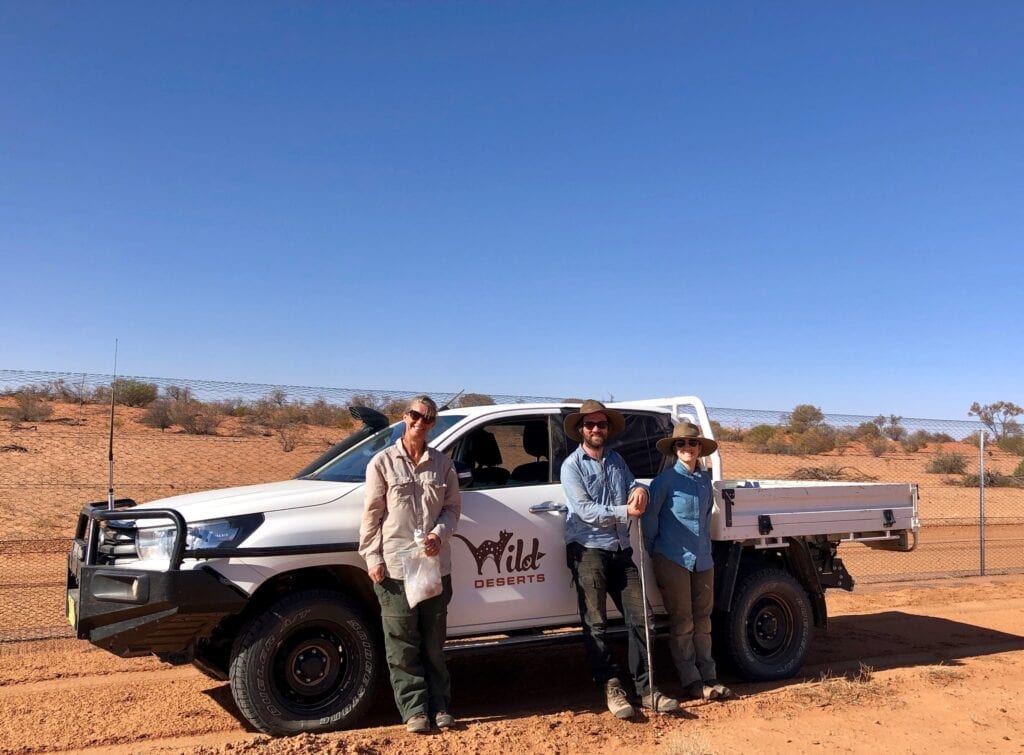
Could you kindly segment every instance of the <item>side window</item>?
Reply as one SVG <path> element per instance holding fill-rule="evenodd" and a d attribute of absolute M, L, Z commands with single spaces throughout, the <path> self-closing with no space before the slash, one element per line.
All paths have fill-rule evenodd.
<path fill-rule="evenodd" d="M 476 427 L 456 443 L 451 452 L 452 458 L 469 466 L 473 473 L 472 489 L 539 484 L 545 484 L 551 482 L 551 444 L 547 415 L 530 416 L 505 420 L 498 420 Z"/>
<path fill-rule="evenodd" d="M 623 457 L 635 478 L 652 478 L 662 470 L 665 457 L 657 451 L 655 444 L 658 440 L 671 434 L 672 424 L 668 414 L 653 413 L 624 412 L 626 423 L 624 431 L 608 441 L 609 448 L 616 450 Z"/>

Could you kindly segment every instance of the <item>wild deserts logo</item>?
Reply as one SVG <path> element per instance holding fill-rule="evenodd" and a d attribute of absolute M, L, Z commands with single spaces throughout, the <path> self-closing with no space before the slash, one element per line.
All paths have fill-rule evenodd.
<path fill-rule="evenodd" d="M 473 584 L 476 589 L 494 587 L 541 583 L 545 581 L 545 575 L 541 573 L 522 574 L 525 572 L 537 572 L 541 558 L 546 554 L 539 551 L 539 539 L 533 538 L 531 552 L 526 552 L 524 540 L 516 538 L 516 545 L 509 544 L 513 537 L 512 532 L 501 530 L 497 540 L 486 540 L 477 545 L 461 535 L 455 533 L 455 537 L 463 541 L 470 551 L 477 565 L 478 573 L 482 578 L 484 564 L 492 559 L 498 574 L 502 574 L 503 558 L 506 576 L 476 579 Z"/>

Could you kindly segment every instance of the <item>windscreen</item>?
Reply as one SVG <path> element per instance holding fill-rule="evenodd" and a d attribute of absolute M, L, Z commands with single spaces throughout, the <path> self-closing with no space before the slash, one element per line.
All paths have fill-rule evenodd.
<path fill-rule="evenodd" d="M 329 462 L 315 474 L 310 475 L 307 479 L 346 482 L 365 482 L 366 467 L 373 456 L 382 450 L 391 446 L 401 438 L 405 430 L 405 422 L 399 422 L 374 434 L 359 444 L 343 452 L 340 456 Z M 464 418 L 464 415 L 439 415 L 437 421 L 429 433 L 427 440 L 428 445 L 437 437 Z"/>

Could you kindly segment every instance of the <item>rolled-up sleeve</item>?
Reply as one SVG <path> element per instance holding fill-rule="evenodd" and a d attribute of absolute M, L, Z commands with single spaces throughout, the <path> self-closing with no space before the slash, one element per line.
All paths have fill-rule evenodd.
<path fill-rule="evenodd" d="M 613 526 L 616 522 L 623 523 L 629 520 L 626 505 L 609 505 L 595 500 L 588 491 L 580 471 L 571 457 L 562 467 L 561 474 L 561 480 L 569 508 L 583 522 L 592 526 L 602 527 Z"/>

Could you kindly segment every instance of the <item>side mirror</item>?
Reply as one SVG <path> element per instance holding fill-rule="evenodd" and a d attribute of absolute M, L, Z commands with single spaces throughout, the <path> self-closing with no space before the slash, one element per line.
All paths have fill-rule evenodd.
<path fill-rule="evenodd" d="M 473 475 L 471 466 L 465 462 L 457 460 L 452 460 L 457 474 L 460 489 L 469 487 L 473 481 Z"/>

